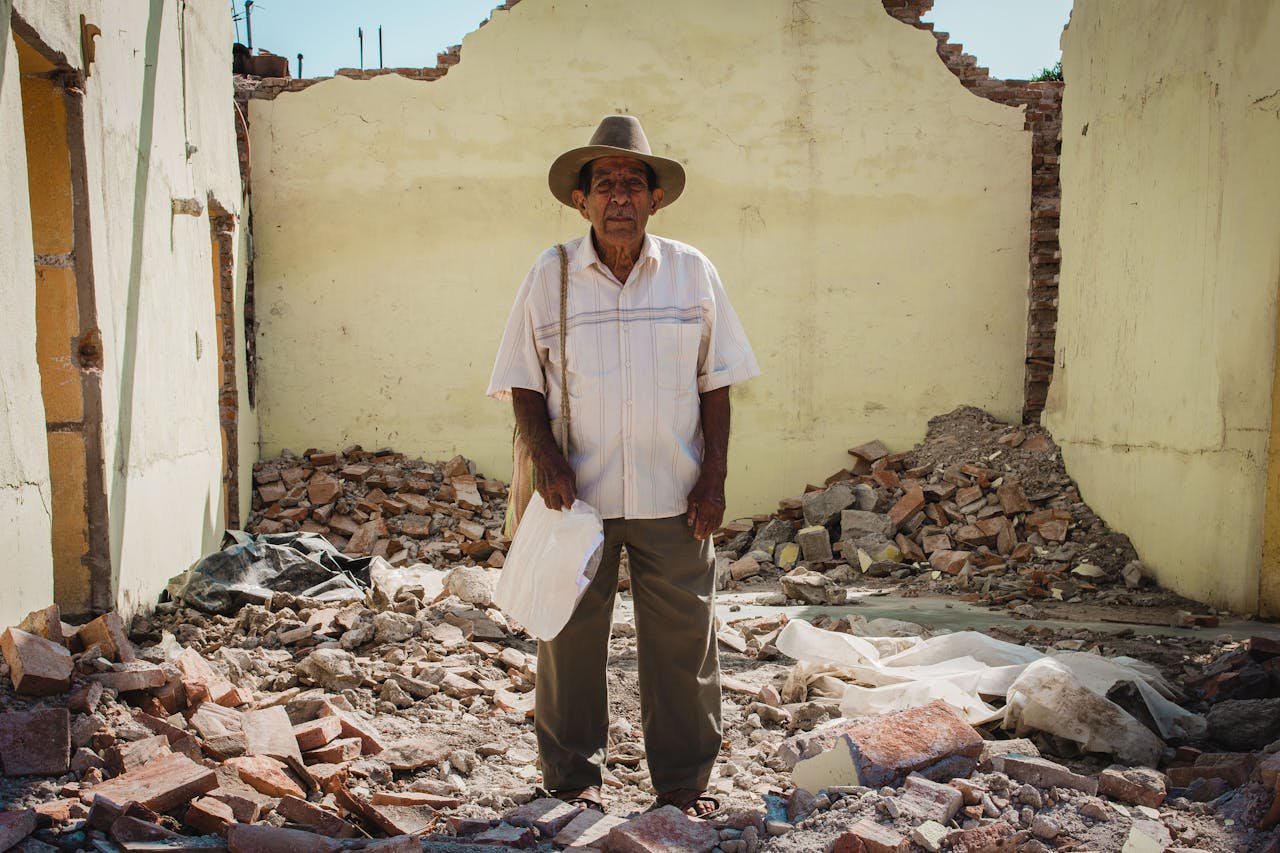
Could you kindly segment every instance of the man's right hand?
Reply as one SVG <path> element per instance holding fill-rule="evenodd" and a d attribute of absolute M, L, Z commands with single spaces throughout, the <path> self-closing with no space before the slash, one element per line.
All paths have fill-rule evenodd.
<path fill-rule="evenodd" d="M 569 509 L 576 499 L 576 476 L 557 446 L 552 447 L 534 454 L 535 486 L 548 508 L 552 510 Z"/>

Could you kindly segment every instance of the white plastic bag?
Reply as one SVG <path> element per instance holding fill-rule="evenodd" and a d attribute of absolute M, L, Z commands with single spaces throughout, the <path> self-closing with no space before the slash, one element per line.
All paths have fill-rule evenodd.
<path fill-rule="evenodd" d="M 576 500 L 569 510 L 549 510 L 541 496 L 535 491 L 524 514 L 504 563 L 494 599 L 503 612 L 523 625 L 530 634 L 539 640 L 551 640 L 564 627 L 597 570 L 602 556 L 603 522 L 598 512 L 588 504 Z"/>

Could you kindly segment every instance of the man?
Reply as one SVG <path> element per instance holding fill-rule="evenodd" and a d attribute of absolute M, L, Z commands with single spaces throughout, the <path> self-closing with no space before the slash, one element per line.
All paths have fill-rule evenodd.
<path fill-rule="evenodd" d="M 684 170 L 675 160 L 654 156 L 638 120 L 627 115 L 604 118 L 588 145 L 562 154 L 548 172 L 552 194 L 592 224 L 587 236 L 567 243 L 566 376 L 561 374 L 560 325 L 561 257 L 555 247 L 538 258 L 515 298 L 487 393 L 512 398 L 518 429 L 531 447 L 537 495 L 551 509 L 567 508 L 581 498 L 606 519 L 602 564 L 567 625 L 552 641 L 539 643 L 535 725 L 545 785 L 554 795 L 586 807 L 600 808 L 601 769 L 606 755 L 609 718 L 605 672 L 621 548 L 627 547 L 635 611 L 642 718 L 648 762 L 659 805 L 673 804 L 691 814 L 706 814 L 717 805 L 704 794 L 721 742 L 719 667 L 713 626 L 714 554 L 710 536 L 722 524 L 730 415 L 729 388 L 760 373 L 752 352 L 712 264 L 695 248 L 645 233 L 649 216 L 677 199 L 684 188 Z M 568 383 L 569 448 L 557 445 L 563 383 Z"/>

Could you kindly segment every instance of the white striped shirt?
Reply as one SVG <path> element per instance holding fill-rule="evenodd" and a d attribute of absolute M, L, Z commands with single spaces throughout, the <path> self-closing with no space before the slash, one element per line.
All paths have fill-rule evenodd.
<path fill-rule="evenodd" d="M 576 475 L 579 498 L 595 507 L 604 518 L 663 518 L 682 514 L 703 460 L 699 394 L 746 381 L 761 371 L 713 265 L 696 248 L 671 240 L 647 234 L 642 251 L 624 286 L 598 256 L 589 235 L 566 244 L 569 278 L 567 349 L 571 419 L 569 462 Z M 545 394 L 554 433 L 558 435 L 562 384 L 559 336 L 560 259 L 554 246 L 538 258 L 520 288 L 504 332 L 487 393 L 506 400 L 514 387 Z"/>

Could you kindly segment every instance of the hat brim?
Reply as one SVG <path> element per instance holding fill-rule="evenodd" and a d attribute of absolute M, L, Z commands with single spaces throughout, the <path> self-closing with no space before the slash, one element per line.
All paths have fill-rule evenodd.
<path fill-rule="evenodd" d="M 625 157 L 642 161 L 652 167 L 657 176 L 659 186 L 665 194 L 658 208 L 667 207 L 680 196 L 685 186 L 685 173 L 682 165 L 677 161 L 649 154 L 642 154 L 630 149 L 604 145 L 593 145 L 570 150 L 559 156 L 551 165 L 548 175 L 548 183 L 553 196 L 563 204 L 576 208 L 572 199 L 572 192 L 578 188 L 578 180 L 582 166 L 593 160 L 605 157 Z"/>

